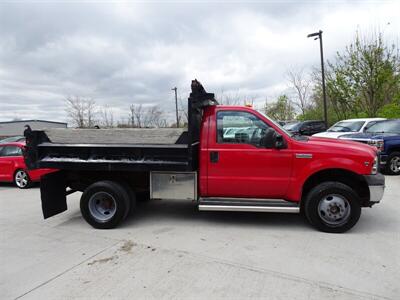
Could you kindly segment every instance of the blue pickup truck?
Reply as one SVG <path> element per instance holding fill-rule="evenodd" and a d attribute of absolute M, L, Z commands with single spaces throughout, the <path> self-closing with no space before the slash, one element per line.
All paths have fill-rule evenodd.
<path fill-rule="evenodd" d="M 367 129 L 364 133 L 350 134 L 346 134 L 339 137 L 340 139 L 344 139 L 362 142 L 376 147 L 379 152 L 381 170 L 390 175 L 400 175 L 400 119 L 390 119 L 392 120 L 379 121 Z"/>

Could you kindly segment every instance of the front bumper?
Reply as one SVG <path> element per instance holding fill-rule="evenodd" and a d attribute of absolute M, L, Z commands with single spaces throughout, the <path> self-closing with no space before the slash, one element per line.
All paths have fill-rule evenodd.
<path fill-rule="evenodd" d="M 378 173 L 375 175 L 364 175 L 364 179 L 365 178 L 369 188 L 370 196 L 369 202 L 372 204 L 379 203 L 381 200 L 383 196 L 385 188 L 385 179 L 384 175 Z"/>

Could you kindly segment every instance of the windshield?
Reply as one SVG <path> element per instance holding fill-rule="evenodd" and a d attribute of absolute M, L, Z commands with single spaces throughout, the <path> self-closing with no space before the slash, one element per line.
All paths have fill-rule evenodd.
<path fill-rule="evenodd" d="M 371 133 L 393 133 L 400 134 L 400 120 L 388 120 L 390 121 L 386 121 L 378 122 L 366 130 L 366 132 Z"/>
<path fill-rule="evenodd" d="M 296 122 L 298 123 L 293 123 L 284 125 L 283 127 L 284 129 L 294 131 L 299 130 L 300 127 L 302 123 L 300 122 Z"/>
<path fill-rule="evenodd" d="M 356 132 L 360 131 L 360 130 L 365 123 L 365 121 L 341 121 L 335 124 L 326 131 L 330 132 Z"/>

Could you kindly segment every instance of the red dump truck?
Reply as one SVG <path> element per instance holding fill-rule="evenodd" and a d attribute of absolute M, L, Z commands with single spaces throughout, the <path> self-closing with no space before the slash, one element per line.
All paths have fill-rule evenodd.
<path fill-rule="evenodd" d="M 122 222 L 135 207 L 137 195 L 147 191 L 151 199 L 175 199 L 194 202 L 200 211 L 226 211 L 303 213 L 311 225 L 322 231 L 338 233 L 347 231 L 355 225 L 359 219 L 362 207 L 371 207 L 382 199 L 385 186 L 384 176 L 378 173 L 378 160 L 376 151 L 373 147 L 354 142 L 301 136 L 289 133 L 267 116 L 249 107 L 218 105 L 213 93 L 207 93 L 198 81 L 194 79 L 188 103 L 188 129 L 57 129 L 42 131 L 25 130 L 27 144 L 24 156 L 28 168 L 54 168 L 60 171 L 43 176 L 41 184 L 41 198 L 44 217 L 48 218 L 67 210 L 66 196 L 73 192 L 82 191 L 80 206 L 84 219 L 95 228 L 104 229 L 113 228 Z"/>

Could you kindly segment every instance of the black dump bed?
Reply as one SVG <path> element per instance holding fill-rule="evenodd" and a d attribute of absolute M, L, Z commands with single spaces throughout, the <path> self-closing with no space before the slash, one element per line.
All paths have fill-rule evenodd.
<path fill-rule="evenodd" d="M 200 130 L 203 109 L 208 106 L 217 104 L 214 98 L 214 94 L 207 93 L 198 81 L 194 80 L 192 84 L 192 92 L 188 100 L 189 124 L 188 129 L 168 128 L 96 129 L 54 129 L 39 131 L 25 130 L 26 141 L 26 149 L 24 155 L 26 163 L 29 169 L 42 168 L 50 168 L 70 170 L 113 171 L 193 171 L 198 169 L 198 153 Z"/>
<path fill-rule="evenodd" d="M 33 160 L 36 168 L 43 168 L 99 170 L 121 171 L 132 170 L 142 171 L 149 170 L 177 170 L 182 171 L 191 169 L 189 157 L 189 147 L 187 141 L 187 131 L 180 129 L 170 129 L 164 128 L 162 129 L 53 129 L 37 132 L 40 142 L 34 147 L 36 154 Z"/>

